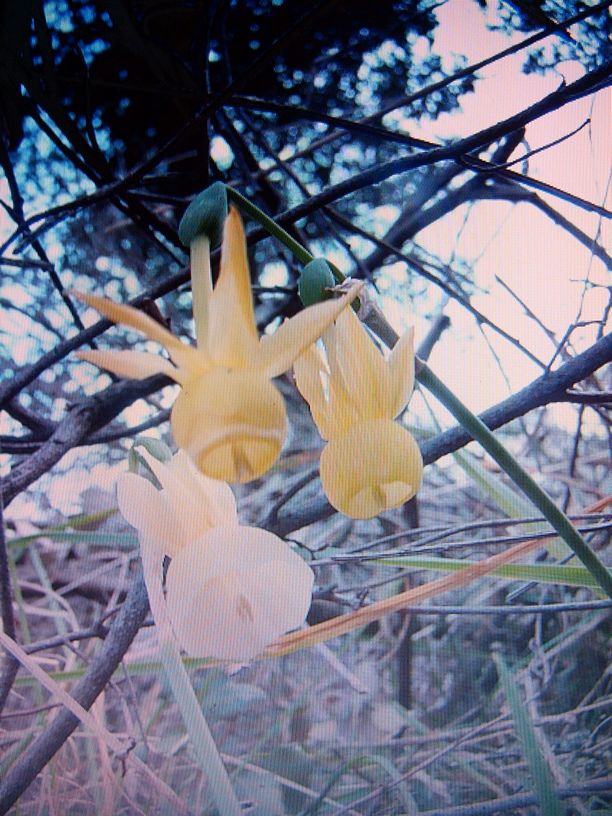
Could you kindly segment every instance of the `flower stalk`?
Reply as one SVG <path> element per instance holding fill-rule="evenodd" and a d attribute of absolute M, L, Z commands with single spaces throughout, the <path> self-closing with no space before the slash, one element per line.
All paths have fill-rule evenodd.
<path fill-rule="evenodd" d="M 162 587 L 162 569 L 156 553 L 142 546 L 141 555 L 145 582 L 158 639 L 160 658 L 202 772 L 207 780 L 212 798 L 220 816 L 240 816 L 242 811 L 227 772 L 190 681 L 168 618 Z"/>
<path fill-rule="evenodd" d="M 226 188 L 228 197 L 243 213 L 250 216 L 262 226 L 273 236 L 286 246 L 301 263 L 306 264 L 312 261 L 314 256 L 309 252 L 285 230 L 259 208 L 233 188 L 228 186 Z M 336 268 L 332 266 L 333 274 L 339 284 L 346 278 Z"/>

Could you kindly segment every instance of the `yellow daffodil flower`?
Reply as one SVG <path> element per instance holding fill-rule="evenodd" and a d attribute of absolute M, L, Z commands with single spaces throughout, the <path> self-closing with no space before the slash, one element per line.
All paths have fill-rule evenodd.
<path fill-rule="evenodd" d="M 183 387 L 172 410 L 171 425 L 176 443 L 186 450 L 201 471 L 213 478 L 230 482 L 251 480 L 263 474 L 272 466 L 279 454 L 286 435 L 286 416 L 283 400 L 270 380 L 286 371 L 292 363 L 323 331 L 357 295 L 359 284 L 341 298 L 312 306 L 282 324 L 273 335 L 259 338 L 255 322 L 244 230 L 238 212 L 231 208 L 224 225 L 220 272 L 213 290 L 210 263 L 210 242 L 206 235 L 197 236 L 191 243 L 191 264 L 194 317 L 198 347 L 188 346 L 140 310 L 86 294 L 74 294 L 112 321 L 130 326 L 166 348 L 172 361 L 148 353 L 132 351 L 88 351 L 79 353 L 78 357 L 121 376 L 142 379 L 158 373 L 165 374 Z"/>
<path fill-rule="evenodd" d="M 313 344 L 293 365 L 297 387 L 309 404 L 313 418 L 322 437 L 328 441 L 321 455 L 320 474 L 324 490 L 331 504 L 346 515 L 356 518 L 370 518 L 389 508 L 397 507 L 415 495 L 421 483 L 423 464 L 418 444 L 404 427 L 393 421 L 407 405 L 414 387 L 413 330 L 406 332 L 385 359 L 353 311 L 347 308 L 323 335 L 327 360 Z"/>
<path fill-rule="evenodd" d="M 161 486 L 159 491 L 144 477 L 133 473 L 123 474 L 117 483 L 118 506 L 126 521 L 138 531 L 147 586 L 151 598 L 160 597 L 164 555 L 172 557 L 166 576 L 166 596 L 156 608 L 158 625 L 163 625 L 165 616 L 182 649 L 194 657 L 209 657 L 235 662 L 251 660 L 284 633 L 303 624 L 310 606 L 314 575 L 302 558 L 277 536 L 264 530 L 239 524 L 234 496 L 228 485 L 209 478 L 198 471 L 183 450 L 163 464 L 143 450 L 142 454 Z"/>

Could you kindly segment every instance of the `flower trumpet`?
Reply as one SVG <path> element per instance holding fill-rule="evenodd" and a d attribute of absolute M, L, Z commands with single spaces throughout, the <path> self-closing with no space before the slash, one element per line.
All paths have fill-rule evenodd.
<path fill-rule="evenodd" d="M 166 374 L 183 388 L 172 409 L 171 424 L 176 444 L 185 449 L 202 472 L 215 479 L 231 482 L 246 482 L 262 475 L 273 465 L 281 450 L 286 434 L 286 415 L 283 400 L 270 380 L 286 371 L 300 354 L 315 341 L 357 294 L 361 285 L 356 284 L 343 297 L 307 308 L 283 323 L 273 335 L 259 338 L 255 322 L 244 230 L 238 212 L 231 208 L 224 225 L 219 277 L 213 289 L 210 262 L 210 233 L 191 229 L 187 234 L 190 241 L 193 306 L 197 343 L 196 348 L 186 344 L 139 310 L 88 294 L 74 294 L 112 321 L 130 326 L 165 347 L 172 360 L 138 351 L 85 351 L 78 354 L 80 358 L 122 376 L 142 379 L 158 373 Z"/>
<path fill-rule="evenodd" d="M 312 570 L 299 555 L 277 536 L 264 530 L 239 525 L 234 496 L 228 485 L 209 478 L 198 471 L 184 451 L 180 451 L 164 464 L 145 452 L 141 453 L 161 486 L 159 491 L 143 476 L 128 472 L 120 477 L 117 486 L 118 507 L 123 516 L 138 532 L 147 587 L 152 601 L 158 597 L 156 623 L 163 625 L 167 621 L 182 648 L 193 657 L 210 657 L 235 662 L 251 660 L 285 632 L 299 627 L 304 621 L 310 605 L 314 578 Z M 162 564 L 165 556 L 171 557 L 166 577 L 165 602 L 161 596 Z"/>
<path fill-rule="evenodd" d="M 323 334 L 326 361 L 314 344 L 295 361 L 294 370 L 297 387 L 309 404 L 313 418 L 322 437 L 328 441 L 321 455 L 320 472 L 323 487 L 331 504 L 346 515 L 356 518 L 370 518 L 389 508 L 397 507 L 415 495 L 421 483 L 423 464 L 419 448 L 411 434 L 394 420 L 406 406 L 413 391 L 415 366 L 412 329 L 405 333 L 385 360 L 352 309 L 346 309 Z"/>

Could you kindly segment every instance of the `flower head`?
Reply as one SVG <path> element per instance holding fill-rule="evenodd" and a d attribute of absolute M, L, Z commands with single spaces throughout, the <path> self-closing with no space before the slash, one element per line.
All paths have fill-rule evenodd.
<path fill-rule="evenodd" d="M 252 480 L 267 471 L 278 457 L 286 435 L 286 416 L 283 400 L 270 380 L 286 371 L 299 354 L 319 337 L 323 331 L 356 296 L 359 285 L 339 299 L 309 307 L 281 325 L 273 335 L 259 338 L 255 322 L 244 231 L 238 212 L 232 207 L 225 221 L 219 277 L 213 289 L 210 262 L 210 242 L 207 234 L 198 235 L 191 240 L 191 264 L 193 303 L 197 347 L 187 345 L 139 310 L 90 295 L 76 293 L 78 297 L 111 320 L 134 328 L 165 347 L 171 359 L 136 351 L 88 351 L 79 353 L 78 357 L 122 376 L 143 379 L 157 373 L 165 374 L 180 385 L 182 390 L 173 407 L 171 421 L 175 442 L 187 451 L 202 472 L 216 479 L 232 482 Z"/>
<path fill-rule="evenodd" d="M 407 430 L 393 421 L 407 405 L 414 387 L 413 330 L 404 333 L 386 360 L 382 355 L 355 314 L 348 308 L 324 334 L 326 360 L 313 345 L 293 364 L 297 386 L 309 404 L 313 418 L 322 437 L 329 441 L 321 454 L 320 469 L 322 484 L 331 504 L 346 515 L 357 518 L 371 518 L 386 509 L 398 506 L 414 496 L 421 483 L 423 464 L 418 445 Z"/>
<path fill-rule="evenodd" d="M 228 485 L 206 477 L 198 471 L 184 452 L 180 451 L 167 463 L 161 463 L 146 453 L 142 453 L 161 486 L 159 491 L 144 477 L 131 473 L 122 475 L 117 486 L 119 509 L 127 521 L 138 530 L 144 563 L 160 563 L 167 554 L 172 558 L 166 576 L 166 615 L 181 647 L 192 656 L 234 661 L 250 660 L 288 630 L 298 628 L 304 621 L 310 605 L 314 577 L 311 568 L 283 541 L 268 531 L 239 525 L 234 497 Z"/>

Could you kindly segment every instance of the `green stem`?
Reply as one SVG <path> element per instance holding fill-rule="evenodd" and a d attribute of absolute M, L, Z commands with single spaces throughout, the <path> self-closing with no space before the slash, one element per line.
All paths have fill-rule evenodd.
<path fill-rule="evenodd" d="M 166 613 L 165 600 L 163 596 L 161 563 L 157 563 L 155 552 L 148 552 L 147 547 L 141 547 L 141 555 L 146 586 L 159 644 L 160 658 L 182 717 L 192 745 L 209 786 L 211 795 L 220 816 L 241 816 L 242 809 L 233 789 L 227 772 L 190 681 Z"/>
<path fill-rule="evenodd" d="M 213 800 L 220 816 L 241 816 L 242 809 L 233 789 L 227 772 L 190 681 L 178 649 L 174 641 L 166 640 L 160 643 L 160 657 L 176 701 L 201 768 L 205 773 Z"/>
<path fill-rule="evenodd" d="M 442 382 L 425 363 L 421 362 L 418 368 L 417 379 L 445 406 L 472 437 L 486 450 L 530 500 L 535 505 L 581 561 L 608 596 L 612 598 L 612 576 L 565 515 L 497 439 L 484 423 L 467 408 Z"/>
<path fill-rule="evenodd" d="M 260 209 L 234 189 L 226 185 L 228 198 L 235 203 L 243 213 L 250 216 L 287 247 L 300 262 L 305 265 L 314 260 L 314 256 L 307 250 L 286 231 Z M 330 260 L 326 261 L 337 283 L 341 284 L 346 280 L 346 276 Z M 358 313 L 360 306 L 360 299 L 356 297 L 350 307 Z"/>
<path fill-rule="evenodd" d="M 230 186 L 226 186 L 228 198 L 235 203 L 242 212 L 250 216 L 288 248 L 301 263 L 306 264 L 313 260 L 313 256 L 298 242 L 294 239 L 287 232 L 255 205 Z M 333 267 L 332 268 L 335 277 L 337 277 Z"/>

